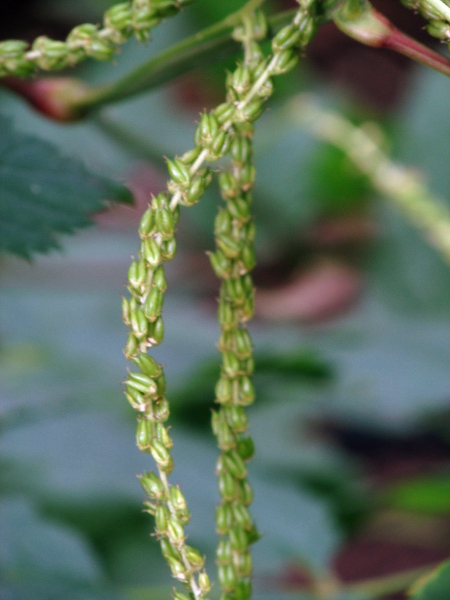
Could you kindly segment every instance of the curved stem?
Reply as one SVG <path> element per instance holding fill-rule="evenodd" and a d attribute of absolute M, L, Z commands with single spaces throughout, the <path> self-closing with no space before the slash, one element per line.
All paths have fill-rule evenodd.
<path fill-rule="evenodd" d="M 249 0 L 246 5 L 219 22 L 185 39 L 150 59 L 125 76 L 112 83 L 88 90 L 74 101 L 71 107 L 73 111 L 81 116 L 97 109 L 101 106 L 130 97 L 153 88 L 193 69 L 217 62 L 218 59 L 227 57 L 239 49 L 239 45 L 231 37 L 232 30 L 241 19 L 244 14 L 257 8 L 266 0 Z"/>

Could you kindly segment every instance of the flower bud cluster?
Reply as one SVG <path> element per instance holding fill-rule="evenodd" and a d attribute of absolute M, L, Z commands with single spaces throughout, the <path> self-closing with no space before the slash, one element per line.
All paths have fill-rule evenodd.
<path fill-rule="evenodd" d="M 189 521 L 190 516 L 186 501 L 178 487 L 169 484 L 168 477 L 173 468 L 171 449 L 173 445 L 166 423 L 169 417 L 169 405 L 165 393 L 165 378 L 162 367 L 156 360 L 147 354 L 147 349 L 161 343 L 164 333 L 162 314 L 164 296 L 167 286 L 163 263 L 172 259 L 176 251 L 175 230 L 178 220 L 179 206 L 170 207 L 169 195 L 162 193 L 155 197 L 143 215 L 139 226 L 140 244 L 138 257 L 132 261 L 128 274 L 128 290 L 131 297 L 122 300 L 122 317 L 129 330 L 124 353 L 136 368 L 129 371 L 125 384 L 125 394 L 130 404 L 138 413 L 136 440 L 139 450 L 151 454 L 157 466 L 157 473 L 152 472 L 144 473 L 139 479 L 149 498 L 145 503 L 147 511 L 155 517 L 155 532 L 161 543 L 162 552 L 168 563 L 174 577 L 185 585 L 197 600 L 205 597 L 211 586 L 207 575 L 203 570 L 204 560 L 199 552 L 185 543 L 184 527 Z M 199 180 L 204 189 L 211 178 L 204 168 L 192 177 L 185 160 L 176 158 L 167 164 L 171 177 L 168 188 L 193 202 L 193 185 L 197 190 Z"/>
<path fill-rule="evenodd" d="M 434 5 L 423 0 L 401 0 L 406 7 L 420 13 L 428 22 L 426 29 L 429 34 L 447 44 L 447 46 L 450 50 L 450 23 L 448 19 L 444 19 L 441 11 L 436 7 Z M 449 0 L 441 0 L 445 8 L 450 8 L 450 4 Z"/>
<path fill-rule="evenodd" d="M 21 77 L 30 75 L 39 69 L 49 71 L 60 70 L 78 63 L 89 57 L 98 60 L 109 60 L 114 57 L 118 45 L 123 43 L 134 34 L 138 40 L 143 41 L 150 37 L 150 31 L 165 18 L 175 13 L 194 0 L 134 0 L 113 5 L 105 14 L 102 27 L 92 24 L 83 24 L 76 27 L 70 32 L 65 41 L 57 41 L 44 36 L 38 37 L 29 48 L 26 42 L 19 40 L 8 40 L 0 43 L 0 77 L 15 75 Z"/>

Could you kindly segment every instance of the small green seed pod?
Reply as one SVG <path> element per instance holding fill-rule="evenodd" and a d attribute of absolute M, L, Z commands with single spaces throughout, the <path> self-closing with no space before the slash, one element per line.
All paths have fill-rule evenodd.
<path fill-rule="evenodd" d="M 255 452 L 253 440 L 249 437 L 244 438 L 240 439 L 237 445 L 237 451 L 242 460 L 246 461 L 251 459 L 254 455 L 254 450 Z"/>
<path fill-rule="evenodd" d="M 130 318 L 130 323 L 132 331 L 138 340 L 146 338 L 147 334 L 148 324 L 147 320 L 144 314 L 141 309 L 137 309 L 131 313 Z"/>
<path fill-rule="evenodd" d="M 191 596 L 187 594 L 177 591 L 175 591 L 173 595 L 174 600 L 192 600 Z"/>
<path fill-rule="evenodd" d="M 142 373 L 153 379 L 155 379 L 160 376 L 162 372 L 162 368 L 156 360 L 152 357 L 145 353 L 140 353 L 136 358 L 134 362 L 138 366 Z"/>
<path fill-rule="evenodd" d="M 249 377 L 245 375 L 239 379 L 239 386 L 238 401 L 241 406 L 247 406 L 253 403 L 256 395 L 253 383 Z"/>
<path fill-rule="evenodd" d="M 163 555 L 166 559 L 170 557 L 177 560 L 181 560 L 181 556 L 179 550 L 173 546 L 169 539 L 163 536 L 160 540 L 161 551 Z"/>
<path fill-rule="evenodd" d="M 164 294 L 156 287 L 152 287 L 145 300 L 143 306 L 143 308 L 145 315 L 150 322 L 154 322 L 161 315 L 163 304 L 164 298 Z"/>
<path fill-rule="evenodd" d="M 139 477 L 140 482 L 145 491 L 152 500 L 159 500 L 163 501 L 167 500 L 167 496 L 164 485 L 161 479 L 153 472 L 148 472 Z"/>
<path fill-rule="evenodd" d="M 235 113 L 235 107 L 232 103 L 223 103 L 217 106 L 212 112 L 213 115 L 219 124 L 221 125 L 229 121 L 232 121 Z"/>
<path fill-rule="evenodd" d="M 239 322 L 239 317 L 233 307 L 228 303 L 224 302 L 220 302 L 218 308 L 218 321 L 221 328 L 226 331 L 229 330 L 234 329 L 238 326 Z"/>
<path fill-rule="evenodd" d="M 216 561 L 218 565 L 227 565 L 232 563 L 233 557 L 230 541 L 226 539 L 221 539 L 218 544 L 216 552 Z"/>
<path fill-rule="evenodd" d="M 124 350 L 125 357 L 129 360 L 130 360 L 135 356 L 139 346 L 138 341 L 135 336 L 131 333 L 128 334 L 128 335 L 126 344 Z"/>
<path fill-rule="evenodd" d="M 252 356 L 252 344 L 250 336 L 246 329 L 241 328 L 235 331 L 234 341 L 233 348 L 240 360 L 248 358 Z M 247 287 L 245 283 L 244 281 L 244 286 Z"/>
<path fill-rule="evenodd" d="M 167 535 L 169 539 L 174 546 L 179 546 L 184 543 L 186 537 L 182 525 L 174 517 L 170 517 L 167 524 Z"/>
<path fill-rule="evenodd" d="M 135 382 L 141 384 L 144 388 L 144 393 L 150 396 L 155 396 L 157 392 L 157 386 L 155 380 L 149 377 L 145 374 L 141 372 L 135 372 L 131 371 L 127 374 L 129 378 L 127 383 L 133 383 Z"/>
<path fill-rule="evenodd" d="M 220 278 L 225 279 L 231 275 L 232 265 L 230 261 L 219 248 L 215 253 L 209 252 L 208 254 L 210 261 L 212 267 L 216 275 Z"/>
<path fill-rule="evenodd" d="M 169 451 L 173 446 L 173 442 L 169 435 L 168 430 L 164 427 L 162 423 L 158 422 L 154 423 L 155 431 L 156 439 Z"/>
<path fill-rule="evenodd" d="M 179 487 L 171 486 L 170 488 L 169 495 L 170 501 L 174 511 L 177 512 L 184 512 L 187 508 L 187 504 L 184 496 Z"/>
<path fill-rule="evenodd" d="M 230 83 L 228 84 L 233 87 L 237 94 L 241 95 L 245 94 L 249 90 L 252 83 L 252 74 L 249 68 L 243 65 L 239 65 L 232 74 Z"/>
<path fill-rule="evenodd" d="M 240 362 L 238 358 L 234 352 L 230 351 L 225 351 L 222 355 L 222 363 L 221 370 L 224 376 L 232 378 L 237 377 L 240 373 Z"/>
<path fill-rule="evenodd" d="M 224 234 L 229 234 L 232 229 L 232 219 L 230 214 L 228 210 L 220 209 L 215 219 L 214 226 L 214 231 L 216 236 L 220 236 Z"/>
<path fill-rule="evenodd" d="M 167 560 L 173 576 L 180 581 L 185 582 L 188 577 L 188 572 L 182 561 L 169 557 Z"/>
<path fill-rule="evenodd" d="M 298 27 L 291 23 L 292 24 L 287 25 L 280 30 L 272 40 L 272 51 L 275 55 L 278 52 L 288 49 L 294 48 L 299 41 L 300 37 L 300 32 Z"/>
<path fill-rule="evenodd" d="M 225 199 L 234 197 L 239 189 L 239 185 L 237 181 L 233 175 L 228 171 L 221 171 L 219 174 L 218 179 L 221 192 L 222 195 Z"/>
<path fill-rule="evenodd" d="M 198 571 L 202 569 L 204 565 L 204 559 L 200 553 L 196 549 L 191 547 L 192 546 L 185 545 L 184 548 L 185 555 L 193 570 Z"/>
<path fill-rule="evenodd" d="M 156 345 L 160 344 L 163 340 L 164 336 L 164 324 L 162 318 L 158 317 L 155 322 L 151 324 L 150 328 L 149 328 L 148 341 L 150 345 Z"/>
<path fill-rule="evenodd" d="M 132 408 L 141 412 L 145 411 L 147 406 L 143 395 L 136 390 L 129 388 L 125 394 L 126 397 Z"/>
<path fill-rule="evenodd" d="M 256 264 L 256 257 L 254 248 L 244 245 L 241 254 L 239 258 L 239 271 L 242 276 L 252 270 Z"/>
<path fill-rule="evenodd" d="M 200 589 L 203 594 L 207 594 L 210 591 L 212 586 L 209 577 L 206 572 L 200 572 L 198 576 L 198 584 Z"/>
<path fill-rule="evenodd" d="M 252 571 L 252 558 L 250 552 L 246 551 L 236 555 L 234 562 L 234 564 L 238 577 L 247 577 L 251 575 Z"/>
<path fill-rule="evenodd" d="M 245 411 L 242 406 L 237 406 L 232 404 L 227 406 L 223 408 L 227 420 L 233 432 L 237 433 L 245 431 L 248 427 L 248 419 Z"/>
<path fill-rule="evenodd" d="M 215 518 L 216 520 L 216 530 L 219 535 L 225 535 L 229 532 L 232 525 L 233 514 L 231 508 L 229 504 L 222 504 L 216 508 Z"/>
<path fill-rule="evenodd" d="M 251 596 L 251 581 L 248 579 L 241 579 L 236 586 L 234 592 L 234 596 L 233 600 L 250 600 Z"/>
<path fill-rule="evenodd" d="M 219 492 L 223 500 L 229 502 L 236 500 L 239 496 L 240 491 L 236 479 L 229 473 L 224 473 L 219 476 L 218 481 L 218 486 Z"/>
<path fill-rule="evenodd" d="M 176 251 L 176 242 L 175 238 L 172 238 L 162 243 L 161 248 L 161 256 L 162 260 L 167 262 L 172 260 L 174 258 Z"/>
<path fill-rule="evenodd" d="M 161 255 L 160 246 L 154 238 L 150 238 L 148 239 L 144 239 L 141 246 L 142 250 L 142 254 L 144 259 L 150 268 L 156 268 L 160 263 L 161 259 Z"/>
<path fill-rule="evenodd" d="M 216 237 L 216 242 L 219 247 L 228 259 L 234 259 L 238 257 L 241 253 L 242 249 L 242 244 L 229 235 L 225 234 L 220 234 L 222 235 Z"/>
<path fill-rule="evenodd" d="M 248 537 L 246 532 L 244 528 L 235 524 L 229 531 L 229 538 L 232 549 L 238 553 L 247 551 L 248 545 Z"/>
<path fill-rule="evenodd" d="M 167 166 L 170 176 L 174 182 L 180 185 L 188 187 L 191 177 L 189 169 L 182 161 L 177 158 L 173 160 L 167 159 Z"/>
<path fill-rule="evenodd" d="M 291 48 L 280 52 L 275 55 L 275 61 L 272 70 L 272 75 L 277 75 L 284 74 L 293 69 L 296 65 L 299 59 L 298 55 L 293 52 Z"/>
<path fill-rule="evenodd" d="M 156 508 L 155 513 L 155 528 L 157 535 L 163 536 L 167 534 L 168 523 L 170 519 L 170 513 L 167 507 L 163 504 L 159 504 Z"/>
<path fill-rule="evenodd" d="M 153 458 L 157 464 L 160 469 L 165 472 L 169 472 L 173 469 L 173 464 L 172 459 L 167 449 L 158 441 L 154 439 L 150 447 L 150 451 Z"/>
<path fill-rule="evenodd" d="M 250 161 L 252 157 L 253 150 L 251 141 L 247 136 L 237 135 L 232 142 L 230 150 L 233 161 L 237 163 L 238 165 L 242 165 Z"/>
<path fill-rule="evenodd" d="M 244 529 L 249 530 L 253 525 L 249 510 L 241 504 L 234 504 L 232 507 L 234 521 L 236 525 L 244 527 Z"/>
<path fill-rule="evenodd" d="M 230 565 L 219 565 L 217 573 L 219 582 L 223 590 L 231 592 L 234 588 L 238 581 L 238 576 L 234 567 L 231 563 Z"/>
<path fill-rule="evenodd" d="M 208 151 L 207 160 L 213 162 L 226 155 L 230 147 L 230 138 L 229 134 L 221 130 L 211 142 L 208 147 Z"/>
<path fill-rule="evenodd" d="M 230 450 L 224 454 L 224 457 L 227 469 L 232 476 L 237 479 L 244 479 L 247 474 L 247 469 L 244 462 L 236 450 Z"/>
<path fill-rule="evenodd" d="M 136 443 L 139 449 L 144 452 L 150 452 L 150 447 L 153 441 L 154 436 L 153 429 L 153 423 L 147 419 L 143 419 L 138 421 L 137 425 L 136 438 Z"/>
<path fill-rule="evenodd" d="M 40 56 L 35 60 L 38 67 L 44 70 L 61 69 L 68 65 L 69 59 L 69 55 L 67 46 L 64 42 L 53 40 L 45 36 L 39 36 L 34 42 L 32 46 L 32 52 L 37 54 Z"/>
<path fill-rule="evenodd" d="M 169 418 L 170 414 L 169 402 L 168 402 L 167 398 L 163 397 L 157 401 L 154 405 L 153 409 L 153 413 L 154 419 L 161 422 L 165 422 Z"/>
<path fill-rule="evenodd" d="M 215 387 L 215 391 L 216 401 L 222 404 L 225 404 L 231 401 L 232 395 L 232 385 L 231 381 L 227 378 L 221 377 L 218 381 Z"/>
<path fill-rule="evenodd" d="M 254 495 L 253 496 L 253 491 L 248 481 L 246 480 L 241 480 L 240 482 L 239 480 L 240 490 L 240 496 L 242 503 L 246 506 L 248 506 L 252 504 Z"/>

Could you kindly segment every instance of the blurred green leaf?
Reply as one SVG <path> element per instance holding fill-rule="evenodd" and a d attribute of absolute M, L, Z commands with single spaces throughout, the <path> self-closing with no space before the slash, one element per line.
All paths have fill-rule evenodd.
<path fill-rule="evenodd" d="M 130 203 L 131 193 L 122 185 L 90 173 L 81 162 L 62 156 L 54 146 L 37 138 L 15 131 L 11 121 L 0 117 L 2 132 L 0 147 L 0 186 L 2 190 L 0 201 L 0 252 L 10 252 L 29 259 L 34 252 L 46 252 L 59 246 L 57 235 L 63 233 L 73 233 L 75 229 L 92 225 L 91 214 L 106 208 L 105 200 Z"/>
<path fill-rule="evenodd" d="M 383 499 L 389 507 L 396 508 L 402 510 L 424 513 L 439 514 L 450 514 L 450 476 L 443 474 L 440 476 L 428 477 L 424 477 L 402 482 L 393 486 L 383 495 Z"/>
<path fill-rule="evenodd" d="M 450 593 L 450 559 L 442 564 L 429 575 L 419 580 L 412 588 L 411 600 L 448 600 Z"/>

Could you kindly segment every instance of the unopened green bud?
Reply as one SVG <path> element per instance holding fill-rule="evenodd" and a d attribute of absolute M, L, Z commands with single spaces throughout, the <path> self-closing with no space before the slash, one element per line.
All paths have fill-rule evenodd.
<path fill-rule="evenodd" d="M 241 406 L 247 406 L 253 403 L 255 396 L 255 391 L 253 383 L 251 379 L 247 376 L 244 376 L 239 379 L 239 384 L 238 401 Z"/>
<path fill-rule="evenodd" d="M 166 500 L 167 496 L 164 485 L 161 479 L 153 472 L 148 472 L 139 477 L 140 482 L 145 491 L 152 500 Z"/>
<path fill-rule="evenodd" d="M 204 559 L 200 553 L 194 548 L 190 546 L 185 545 L 184 549 L 186 558 L 191 565 L 194 571 L 198 571 L 203 568 L 204 564 Z"/>
<path fill-rule="evenodd" d="M 189 169 L 183 162 L 176 158 L 173 161 L 167 158 L 167 167 L 171 178 L 175 183 L 180 185 L 184 187 L 188 187 L 190 180 L 190 173 Z"/>
<path fill-rule="evenodd" d="M 183 543 L 186 537 L 182 525 L 178 521 L 171 517 L 168 522 L 167 527 L 167 534 L 170 541 L 176 546 L 177 546 Z"/>
<path fill-rule="evenodd" d="M 450 40 L 450 25 L 446 21 L 438 20 L 440 19 L 430 20 L 426 27 L 427 32 L 434 37 L 446 41 Z"/>
<path fill-rule="evenodd" d="M 298 55 L 293 52 L 291 48 L 280 52 L 275 55 L 275 62 L 272 69 L 272 74 L 275 75 L 284 74 L 293 69 L 296 65 L 298 61 Z"/>
<path fill-rule="evenodd" d="M 128 272 L 128 279 L 131 287 L 136 290 L 140 291 L 141 287 L 145 281 L 146 274 L 146 270 L 145 265 L 142 261 L 137 262 L 133 260 L 130 265 Z"/>
<path fill-rule="evenodd" d="M 249 68 L 242 65 L 239 65 L 235 70 L 232 75 L 230 84 L 235 90 L 239 95 L 243 95 L 249 90 L 252 83 L 252 76 L 251 72 Z"/>
<path fill-rule="evenodd" d="M 272 40 L 272 51 L 274 54 L 283 50 L 290 49 L 294 47 L 298 42 L 300 38 L 300 32 L 298 27 L 291 23 L 292 24 L 287 25 L 280 30 Z"/>
<path fill-rule="evenodd" d="M 157 231 L 161 235 L 163 239 L 169 239 L 173 236 L 175 229 L 175 222 L 174 217 L 171 211 L 167 208 L 161 208 L 155 210 L 155 222 Z"/>
<path fill-rule="evenodd" d="M 240 490 L 240 497 L 242 502 L 245 506 L 249 506 L 253 501 L 253 490 L 250 485 L 248 481 L 245 479 L 240 481 L 239 480 Z"/>
<path fill-rule="evenodd" d="M 229 235 L 223 234 L 216 238 L 217 245 L 218 245 L 227 258 L 233 259 L 238 257 L 242 250 L 242 244 Z"/>
<path fill-rule="evenodd" d="M 160 504 L 156 507 L 155 516 L 155 530 L 158 535 L 166 535 L 167 533 L 168 523 L 170 519 L 170 513 L 168 509 L 165 505 Z"/>
<path fill-rule="evenodd" d="M 173 442 L 169 434 L 167 429 L 158 421 L 155 425 L 155 431 L 156 439 L 169 451 L 173 446 Z"/>
<path fill-rule="evenodd" d="M 234 161 L 241 164 L 244 164 L 250 161 L 252 156 L 252 143 L 250 139 L 241 135 L 237 135 L 234 139 L 231 145 L 231 156 Z"/>
<path fill-rule="evenodd" d="M 232 268 L 232 265 L 230 261 L 219 248 L 215 253 L 208 253 L 211 265 L 216 275 L 220 278 L 224 279 L 230 276 Z"/>
<path fill-rule="evenodd" d="M 127 392 L 125 394 L 128 401 L 133 408 L 141 412 L 144 412 L 146 408 L 146 401 L 143 395 L 136 390 L 132 388 L 128 388 Z"/>
<path fill-rule="evenodd" d="M 161 248 L 161 256 L 162 260 L 166 261 L 170 261 L 174 258 L 176 251 L 176 242 L 175 238 L 172 238 L 162 243 Z"/>
<path fill-rule="evenodd" d="M 160 344 L 163 340 L 164 336 L 164 324 L 162 318 L 158 317 L 155 322 L 150 325 L 148 336 L 148 342 L 152 345 L 156 345 Z"/>
<path fill-rule="evenodd" d="M 163 396 L 165 392 L 166 388 L 166 383 L 165 376 L 163 372 L 162 371 L 158 377 L 157 377 L 155 381 L 157 386 L 157 395 L 159 396 Z"/>
<path fill-rule="evenodd" d="M 150 30 L 158 24 L 160 20 L 157 15 L 157 11 L 153 6 L 153 1 L 150 5 L 148 2 L 136 2 L 136 0 L 132 3 L 133 25 L 137 39 L 140 41 L 144 41 L 148 39 Z"/>
<path fill-rule="evenodd" d="M 132 13 L 129 2 L 115 5 L 108 10 L 107 10 L 104 16 L 104 24 L 105 28 L 111 28 L 120 32 L 124 37 L 128 37 L 131 33 Z"/>
<path fill-rule="evenodd" d="M 245 552 L 248 547 L 248 537 L 246 532 L 244 528 L 240 526 L 235 525 L 230 529 L 229 534 L 229 538 L 232 549 L 238 552 Z"/>
<path fill-rule="evenodd" d="M 173 595 L 174 600 L 192 600 L 191 596 L 190 596 L 187 594 L 181 592 L 175 591 Z"/>
<path fill-rule="evenodd" d="M 165 422 L 169 418 L 170 414 L 169 402 L 168 402 L 167 398 L 163 397 L 156 402 L 154 406 L 154 411 L 153 415 L 155 420 L 162 422 Z"/>
<path fill-rule="evenodd" d="M 240 579 L 234 590 L 233 600 L 250 600 L 252 592 L 251 587 L 251 583 L 250 579 Z"/>
<path fill-rule="evenodd" d="M 200 572 L 198 576 L 198 583 L 199 587 L 203 594 L 207 594 L 211 589 L 211 583 L 209 577 L 206 572 Z"/>
<path fill-rule="evenodd" d="M 239 577 L 247 577 L 251 575 L 252 569 L 252 560 L 250 552 L 246 551 L 239 554 L 237 554 L 234 564 L 236 570 Z"/>
<path fill-rule="evenodd" d="M 254 248 L 249 246 L 244 245 L 241 254 L 239 258 L 239 270 L 242 275 L 247 273 L 255 267 L 256 263 L 256 257 Z"/>
<path fill-rule="evenodd" d="M 215 387 L 215 391 L 216 401 L 222 404 L 226 404 L 231 400 L 232 394 L 232 384 L 230 380 L 225 377 L 221 377 L 218 381 Z"/>
<path fill-rule="evenodd" d="M 184 512 L 187 508 L 187 504 L 185 498 L 183 494 L 179 488 L 171 485 L 170 490 L 170 501 L 175 512 Z"/>
<path fill-rule="evenodd" d="M 128 379 L 127 383 L 138 383 L 144 387 L 142 391 L 146 394 L 151 395 L 155 395 L 157 391 L 157 386 L 155 380 L 149 377 L 144 373 L 140 372 L 136 372 L 130 371 L 128 374 L 129 379 Z M 138 389 L 136 386 L 134 389 Z"/>
<path fill-rule="evenodd" d="M 250 189 L 253 186 L 256 174 L 255 167 L 252 163 L 245 163 L 241 168 L 239 172 L 240 186 L 246 191 Z"/>
<path fill-rule="evenodd" d="M 143 305 L 143 309 L 146 317 L 152 322 L 156 321 L 157 318 L 161 315 L 164 298 L 164 294 L 156 287 L 152 287 L 145 300 Z"/>
<path fill-rule="evenodd" d="M 122 318 L 125 324 L 128 326 L 130 325 L 130 306 L 129 302 L 127 298 L 123 297 L 122 300 Z"/>
<path fill-rule="evenodd" d="M 225 199 L 234 197 L 236 194 L 236 190 L 238 189 L 239 185 L 234 176 L 228 171 L 222 171 L 219 173 L 218 180 L 222 195 Z"/>
<path fill-rule="evenodd" d="M 180 157 L 179 158 L 180 161 L 187 165 L 189 165 L 193 164 L 198 157 L 201 152 L 201 148 L 197 147 L 194 147 L 194 148 L 186 152 Z"/>
<path fill-rule="evenodd" d="M 212 112 L 212 113 L 219 124 L 222 125 L 228 121 L 232 120 L 235 113 L 235 106 L 231 103 L 224 103 L 217 106 Z"/>
<path fill-rule="evenodd" d="M 140 353 L 138 357 L 134 361 L 139 368 L 143 373 L 149 377 L 154 379 L 158 377 L 162 372 L 162 368 L 157 361 L 146 353 Z"/>
<path fill-rule="evenodd" d="M 237 447 L 237 451 L 241 458 L 245 461 L 250 460 L 254 455 L 254 445 L 253 441 L 250 437 L 246 437 L 239 440 Z"/>
<path fill-rule="evenodd" d="M 224 408 L 227 420 L 232 430 L 236 433 L 242 432 L 246 430 L 248 426 L 248 419 L 245 411 L 243 407 L 232 404 L 225 407 Z"/>
<path fill-rule="evenodd" d="M 150 238 L 148 239 L 144 239 L 141 246 L 142 250 L 143 257 L 148 265 L 152 268 L 156 268 L 159 264 L 161 260 L 160 246 L 154 238 Z"/>
<path fill-rule="evenodd" d="M 224 302 L 220 302 L 218 309 L 218 321 L 221 328 L 225 330 L 235 329 L 238 326 L 239 320 L 238 316 L 232 306 L 228 303 Z"/>
<path fill-rule="evenodd" d="M 216 552 L 216 561 L 218 565 L 224 565 L 231 564 L 233 557 L 232 552 L 231 545 L 229 541 L 225 539 L 221 539 L 218 544 Z"/>
<path fill-rule="evenodd" d="M 241 526 L 247 530 L 251 528 L 253 524 L 248 508 L 239 503 L 237 503 L 232 506 L 234 521 L 237 525 Z"/>
<path fill-rule="evenodd" d="M 229 450 L 235 447 L 236 443 L 235 438 L 231 430 L 228 425 L 224 422 L 217 423 L 215 434 L 217 437 L 217 443 L 219 448 L 223 450 Z"/>
<path fill-rule="evenodd" d="M 208 146 L 215 139 L 219 132 L 219 124 L 215 116 L 211 113 L 202 113 L 199 124 L 195 133 L 195 141 L 198 146 Z"/>
<path fill-rule="evenodd" d="M 219 535 L 226 535 L 229 531 L 231 527 L 233 517 L 232 510 L 229 504 L 222 504 L 216 508 L 216 530 Z"/>
<path fill-rule="evenodd" d="M 239 479 L 244 479 L 247 474 L 247 470 L 244 462 L 236 450 L 231 450 L 224 454 L 225 463 L 229 472 L 234 478 Z"/>
<path fill-rule="evenodd" d="M 232 592 L 234 588 L 238 581 L 238 576 L 234 567 L 231 563 L 228 565 L 219 565 L 217 573 L 219 582 L 223 590 Z"/>
<path fill-rule="evenodd" d="M 144 452 L 148 452 L 151 444 L 153 440 L 153 422 L 143 419 L 137 422 L 136 443 L 139 449 Z"/>
<path fill-rule="evenodd" d="M 45 36 L 39 36 L 34 42 L 32 46 L 32 51 L 41 54 L 36 60 L 36 64 L 42 69 L 48 70 L 65 68 L 68 64 L 69 55 L 67 46 L 64 42 L 53 40 Z"/>
<path fill-rule="evenodd" d="M 238 121 L 247 122 L 251 122 L 257 120 L 261 115 L 263 111 L 263 106 L 262 102 L 259 98 L 255 98 L 252 100 L 237 111 L 236 117 Z"/>
<path fill-rule="evenodd" d="M 137 338 L 131 333 L 127 336 L 127 341 L 124 350 L 125 357 L 129 360 L 133 358 L 138 350 L 139 343 L 138 342 Z"/>
<path fill-rule="evenodd" d="M 173 468 L 172 459 L 167 449 L 157 440 L 153 440 L 150 449 L 151 454 L 158 466 L 161 470 L 166 472 L 170 472 Z"/>
<path fill-rule="evenodd" d="M 180 553 L 166 537 L 162 537 L 160 541 L 162 555 L 167 559 L 170 557 L 179 560 L 181 559 Z"/>
<path fill-rule="evenodd" d="M 225 233 L 226 234 L 231 232 L 232 226 L 232 221 L 230 213 L 226 210 L 220 209 L 215 219 L 214 227 L 215 235 L 219 236 Z"/>
<path fill-rule="evenodd" d="M 211 161 L 215 161 L 224 156 L 225 156 L 229 149 L 230 145 L 230 136 L 225 131 L 220 131 L 212 141 L 208 148 L 208 153 L 207 160 Z"/>
<path fill-rule="evenodd" d="M 246 329 L 239 329 L 235 331 L 234 342 L 234 349 L 236 353 L 240 359 L 244 359 L 250 357 L 252 354 L 252 344 L 250 336 Z M 246 285 L 244 281 L 244 286 Z M 247 383 L 244 384 L 247 385 Z"/>
<path fill-rule="evenodd" d="M 138 340 L 146 337 L 147 331 L 148 323 L 144 314 L 142 310 L 137 309 L 137 310 L 132 312 L 130 316 L 130 323 L 132 330 L 134 334 Z"/>
<path fill-rule="evenodd" d="M 238 358 L 234 352 L 230 351 L 227 351 L 222 354 L 222 366 L 221 368 L 224 375 L 228 377 L 234 378 L 239 374 L 240 370 L 240 362 Z"/>
<path fill-rule="evenodd" d="M 239 489 L 237 486 L 238 484 L 234 477 L 229 473 L 224 473 L 218 477 L 218 486 L 219 492 L 223 500 L 228 501 L 233 501 L 237 499 L 239 494 Z"/>
<path fill-rule="evenodd" d="M 168 557 L 167 560 L 173 576 L 180 581 L 187 581 L 187 571 L 182 561 L 175 559 L 171 557 Z"/>

